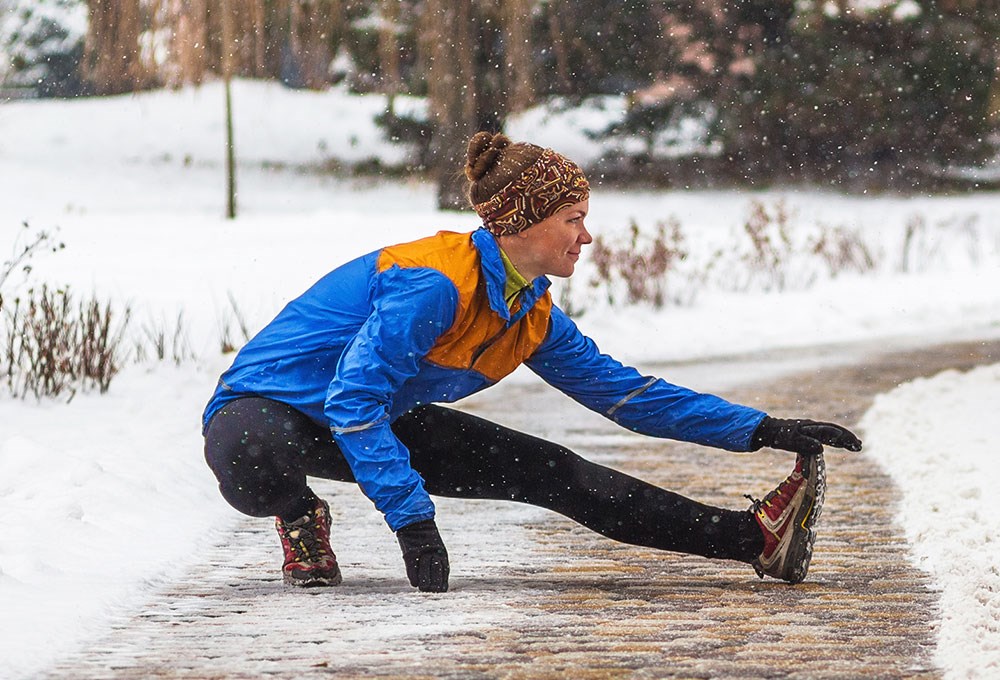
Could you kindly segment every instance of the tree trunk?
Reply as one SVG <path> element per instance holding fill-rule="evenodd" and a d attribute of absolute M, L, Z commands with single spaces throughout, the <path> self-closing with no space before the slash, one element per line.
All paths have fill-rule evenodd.
<path fill-rule="evenodd" d="M 475 42 L 472 32 L 471 9 L 469 0 L 428 0 L 424 19 L 428 53 L 427 68 L 428 96 L 433 133 L 430 157 L 432 173 L 438 185 L 438 207 L 442 209 L 460 209 L 468 207 L 466 196 L 466 183 L 461 171 L 464 166 L 467 143 L 476 130 Z"/>
<path fill-rule="evenodd" d="M 245 57 L 248 74 L 254 77 L 264 77 L 268 75 L 265 57 L 267 40 L 269 29 L 266 23 L 266 17 L 264 5 L 264 0 L 244 0 L 246 4 L 245 34 L 248 47 Z"/>
<path fill-rule="evenodd" d="M 989 102 L 987 113 L 989 122 L 994 132 L 1000 131 L 1000 20 L 996 20 L 994 24 L 992 53 L 993 57 L 993 77 L 989 92 Z"/>
<path fill-rule="evenodd" d="M 534 73 L 532 57 L 531 32 L 531 0 L 511 0 L 501 3 L 501 8 L 506 37 L 506 45 L 508 93 L 508 113 L 523 111 L 534 103 Z"/>
<path fill-rule="evenodd" d="M 381 78 L 381 85 L 383 92 L 389 95 L 389 101 L 401 91 L 401 81 L 398 34 L 400 15 L 400 0 L 382 0 L 381 5 L 383 23 L 379 32 L 379 47 Z"/>
<path fill-rule="evenodd" d="M 332 58 L 330 49 L 331 35 L 336 19 L 333 15 L 333 3 L 329 0 L 293 0 L 290 38 L 291 46 L 300 70 L 301 84 L 309 89 L 323 89 L 329 82 L 328 68 Z"/>
<path fill-rule="evenodd" d="M 152 79 L 142 59 L 139 40 L 142 28 L 139 0 L 88 0 L 89 21 L 84 50 L 84 78 L 95 95 L 108 95 L 134 91 L 152 85 Z"/>
<path fill-rule="evenodd" d="M 170 51 L 164 65 L 165 72 L 161 75 L 166 85 L 176 87 L 186 84 L 201 84 L 208 69 L 206 46 L 208 38 L 207 15 L 208 11 L 207 0 L 168 0 L 163 15 L 164 28 L 170 31 Z"/>
<path fill-rule="evenodd" d="M 565 94 L 572 91 L 572 80 L 570 76 L 569 55 L 567 42 L 565 38 L 566 34 L 563 29 L 561 1 L 557 0 L 551 0 L 549 6 L 549 35 L 556 62 L 556 71 L 559 91 Z"/>

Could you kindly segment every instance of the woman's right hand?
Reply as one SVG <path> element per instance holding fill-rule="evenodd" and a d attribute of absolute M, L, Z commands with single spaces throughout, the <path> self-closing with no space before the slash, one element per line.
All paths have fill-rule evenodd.
<path fill-rule="evenodd" d="M 824 445 L 855 451 L 861 451 L 862 441 L 849 430 L 837 424 L 801 419 L 779 419 L 766 416 L 760 424 L 753 436 L 751 449 L 756 450 L 764 446 L 791 451 L 807 455 L 817 455 L 822 453 Z"/>

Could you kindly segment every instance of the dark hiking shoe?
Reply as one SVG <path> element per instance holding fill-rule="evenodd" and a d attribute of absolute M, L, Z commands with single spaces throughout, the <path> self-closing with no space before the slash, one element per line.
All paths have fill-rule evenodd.
<path fill-rule="evenodd" d="M 330 546 L 330 527 L 329 504 L 318 498 L 315 507 L 307 514 L 291 522 L 286 523 L 277 517 L 275 523 L 284 551 L 283 578 L 285 584 L 303 587 L 312 586 L 334 586 L 341 583 L 342 577 L 335 555 Z"/>
<path fill-rule="evenodd" d="M 763 551 L 751 564 L 762 579 L 765 575 L 792 583 L 799 583 L 805 579 L 812 554 L 816 534 L 812 528 L 821 511 L 825 492 L 825 465 L 822 454 L 806 456 L 799 454 L 794 470 L 778 487 L 766 495 L 763 500 L 753 500 L 752 511 L 764 535 L 765 543 Z"/>

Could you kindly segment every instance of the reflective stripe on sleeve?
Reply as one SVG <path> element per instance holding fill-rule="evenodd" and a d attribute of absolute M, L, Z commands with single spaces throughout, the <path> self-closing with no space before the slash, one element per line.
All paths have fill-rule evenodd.
<path fill-rule="evenodd" d="M 331 426 L 330 429 L 333 435 L 342 434 L 346 434 L 363 431 L 380 424 L 388 419 L 390 415 L 386 414 L 376 420 L 358 425 L 346 427 L 341 427 Z"/>
<path fill-rule="evenodd" d="M 642 386 L 634 390 L 619 401 L 606 412 L 607 417 L 612 415 L 629 401 L 641 394 L 657 382 L 657 378 L 650 378 L 648 382 Z"/>

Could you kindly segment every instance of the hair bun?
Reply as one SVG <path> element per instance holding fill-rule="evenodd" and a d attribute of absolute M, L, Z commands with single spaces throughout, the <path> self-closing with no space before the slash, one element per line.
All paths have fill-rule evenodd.
<path fill-rule="evenodd" d="M 511 144 L 511 140 L 503 133 L 493 134 L 485 131 L 476 133 L 469 141 L 467 153 L 467 162 L 465 168 L 466 177 L 472 182 L 478 182 L 496 166 L 503 150 Z"/>

